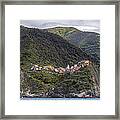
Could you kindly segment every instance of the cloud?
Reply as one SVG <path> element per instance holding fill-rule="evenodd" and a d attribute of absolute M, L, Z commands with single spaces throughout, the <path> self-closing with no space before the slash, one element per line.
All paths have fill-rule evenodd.
<path fill-rule="evenodd" d="M 100 30 L 100 21 L 98 20 L 21 20 L 20 24 L 28 27 L 33 27 L 41 29 L 45 29 L 48 28 L 60 26 L 66 27 L 71 26 L 76 28 L 80 30 L 87 31 L 99 32 Z"/>

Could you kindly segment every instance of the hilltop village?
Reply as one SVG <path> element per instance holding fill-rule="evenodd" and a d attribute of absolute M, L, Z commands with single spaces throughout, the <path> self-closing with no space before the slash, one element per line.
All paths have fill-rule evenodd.
<path fill-rule="evenodd" d="M 80 70 L 80 68 L 83 68 L 89 66 L 91 63 L 92 62 L 88 60 L 84 60 L 80 62 L 78 62 L 78 63 L 73 65 L 73 66 L 70 67 L 70 65 L 66 65 L 68 66 L 65 68 L 62 67 L 56 68 L 50 65 L 46 66 L 41 66 L 34 64 L 36 65 L 32 65 L 31 70 L 35 72 L 38 71 L 47 70 L 45 71 L 53 72 L 61 74 L 63 74 L 67 72 L 68 73 L 72 73 L 76 72 Z"/>

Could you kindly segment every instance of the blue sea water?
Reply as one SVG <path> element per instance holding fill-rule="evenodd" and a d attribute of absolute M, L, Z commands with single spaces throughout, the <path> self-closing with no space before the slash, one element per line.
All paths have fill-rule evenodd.
<path fill-rule="evenodd" d="M 20 98 L 20 100 L 100 100 L 100 98 Z"/>

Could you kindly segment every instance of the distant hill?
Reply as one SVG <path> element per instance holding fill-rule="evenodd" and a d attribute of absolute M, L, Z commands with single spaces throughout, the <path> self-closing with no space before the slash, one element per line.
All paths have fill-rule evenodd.
<path fill-rule="evenodd" d="M 100 34 L 98 33 L 93 32 L 89 32 L 79 31 L 78 29 L 71 27 L 57 27 L 53 28 L 50 28 L 45 30 L 51 33 L 53 33 L 59 35 L 65 39 L 70 43 L 80 48 L 93 58 L 97 63 L 98 65 L 100 62 Z"/>
<path fill-rule="evenodd" d="M 74 32 L 80 31 L 79 30 L 73 27 L 55 27 L 53 28 L 49 28 L 45 30 L 48 31 L 48 32 L 56 34 L 64 38 L 66 38 L 66 36 Z"/>

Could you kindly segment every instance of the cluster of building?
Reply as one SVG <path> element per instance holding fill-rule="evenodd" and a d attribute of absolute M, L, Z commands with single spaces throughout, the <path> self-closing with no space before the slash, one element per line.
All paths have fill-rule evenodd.
<path fill-rule="evenodd" d="M 70 93 L 73 95 L 80 98 L 92 98 L 96 97 L 96 96 L 94 92 L 90 90 L 88 90 L 88 91 L 77 94 L 75 93 Z"/>
<path fill-rule="evenodd" d="M 76 64 L 70 67 L 70 65 L 69 65 L 65 68 L 62 67 L 56 68 L 50 65 L 41 67 L 37 65 L 33 65 L 31 68 L 32 71 L 38 71 L 45 70 L 54 72 L 62 74 L 66 72 L 74 73 L 75 72 L 79 71 L 81 67 L 82 68 L 90 65 L 91 61 L 87 60 L 82 60 L 84 61 L 79 62 Z"/>

